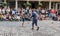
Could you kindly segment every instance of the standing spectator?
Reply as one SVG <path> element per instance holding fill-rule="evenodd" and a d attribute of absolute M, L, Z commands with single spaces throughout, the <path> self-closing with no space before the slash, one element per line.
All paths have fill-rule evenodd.
<path fill-rule="evenodd" d="M 22 19 L 22 27 L 24 27 L 25 15 L 25 9 L 22 9 L 22 15 L 21 13 Z"/>
<path fill-rule="evenodd" d="M 32 19 L 30 18 L 32 14 L 32 9 L 30 7 L 29 12 L 29 16 L 28 14 L 29 21 Z"/>
<path fill-rule="evenodd" d="M 28 6 L 25 11 L 25 19 L 28 20 L 29 18 L 29 10 L 30 10 Z"/>
<path fill-rule="evenodd" d="M 29 7 L 27 7 L 25 13 L 28 14 L 29 12 Z"/>

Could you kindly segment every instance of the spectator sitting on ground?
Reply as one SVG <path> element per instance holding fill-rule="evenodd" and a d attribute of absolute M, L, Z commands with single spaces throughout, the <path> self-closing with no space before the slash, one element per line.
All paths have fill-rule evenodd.
<path fill-rule="evenodd" d="M 20 21 L 20 15 L 18 15 L 17 14 L 16 19 Z"/>

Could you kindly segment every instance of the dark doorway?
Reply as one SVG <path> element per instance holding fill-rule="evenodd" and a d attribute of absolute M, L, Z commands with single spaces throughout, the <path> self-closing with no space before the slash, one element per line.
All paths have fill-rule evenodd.
<path fill-rule="evenodd" d="M 31 4 L 31 8 L 37 8 L 38 2 L 36 1 L 32 2 L 30 2 Z"/>

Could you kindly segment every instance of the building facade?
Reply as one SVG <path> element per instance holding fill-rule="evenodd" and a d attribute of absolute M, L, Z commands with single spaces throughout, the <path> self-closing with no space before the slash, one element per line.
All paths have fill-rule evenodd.
<path fill-rule="evenodd" d="M 37 5 L 40 1 L 42 4 L 42 6 L 43 4 L 45 8 L 48 9 L 57 8 L 55 9 L 60 9 L 60 0 L 2 0 L 4 1 L 0 0 L 0 2 L 3 1 L 1 2 L 5 2 L 9 3 L 10 6 L 18 8 L 19 7 L 25 7 L 24 4 L 29 1 L 31 3 L 31 7 L 37 7 Z"/>

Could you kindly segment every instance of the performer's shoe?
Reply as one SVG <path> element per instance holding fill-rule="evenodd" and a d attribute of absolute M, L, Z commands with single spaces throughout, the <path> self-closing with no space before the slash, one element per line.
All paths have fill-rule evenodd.
<path fill-rule="evenodd" d="M 31 29 L 34 30 L 34 28 Z"/>
<path fill-rule="evenodd" d="M 39 27 L 37 27 L 37 32 L 39 29 Z"/>

